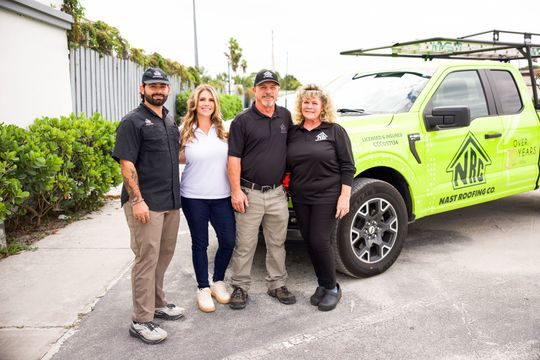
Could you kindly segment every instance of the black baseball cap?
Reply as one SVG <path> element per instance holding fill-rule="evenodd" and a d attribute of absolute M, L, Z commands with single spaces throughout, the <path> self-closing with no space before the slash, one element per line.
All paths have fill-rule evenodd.
<path fill-rule="evenodd" d="M 164 71 L 158 68 L 148 68 L 144 73 L 142 77 L 142 83 L 147 84 L 160 83 L 169 85 L 170 83 L 167 76 Z"/>
<path fill-rule="evenodd" d="M 278 79 L 277 75 L 273 72 L 269 70 L 261 70 L 256 76 L 254 82 L 254 87 L 264 82 L 269 81 L 276 83 L 278 86 L 280 85 Z"/>

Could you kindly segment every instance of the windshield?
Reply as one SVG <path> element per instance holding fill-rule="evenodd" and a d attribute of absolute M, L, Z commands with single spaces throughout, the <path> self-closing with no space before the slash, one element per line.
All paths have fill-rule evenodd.
<path fill-rule="evenodd" d="M 409 71 L 396 71 L 392 72 L 383 72 L 364 75 L 358 74 L 333 84 L 329 88 L 336 110 L 342 114 L 358 115 L 360 113 L 368 114 L 379 113 L 394 113 L 407 112 L 414 103 L 419 94 L 429 80 L 430 76 L 425 74 Z"/>

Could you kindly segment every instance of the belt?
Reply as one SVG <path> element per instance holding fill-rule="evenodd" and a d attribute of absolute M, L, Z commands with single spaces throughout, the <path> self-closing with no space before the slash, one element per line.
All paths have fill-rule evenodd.
<path fill-rule="evenodd" d="M 269 185 L 259 185 L 257 184 L 241 178 L 240 182 L 241 186 L 246 187 L 253 190 L 257 190 L 263 192 L 263 193 L 280 187 L 283 184 Z"/>

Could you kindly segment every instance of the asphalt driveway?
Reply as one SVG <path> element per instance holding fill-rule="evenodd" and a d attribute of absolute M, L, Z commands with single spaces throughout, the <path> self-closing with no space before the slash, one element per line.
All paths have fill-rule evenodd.
<path fill-rule="evenodd" d="M 77 331 L 62 344 L 57 354 L 49 354 L 54 360 L 93 359 L 356 359 L 540 359 L 540 190 L 489 203 L 426 218 L 411 224 L 408 238 L 397 262 L 385 274 L 365 279 L 355 279 L 340 275 L 338 279 L 345 294 L 336 310 L 324 314 L 309 304 L 309 297 L 316 286 L 311 266 L 302 242 L 288 243 L 287 261 L 289 274 L 289 287 L 297 296 L 297 305 L 285 306 L 265 294 L 264 246 L 259 246 L 254 263 L 254 283 L 249 293 L 251 301 L 245 310 L 234 311 L 219 304 L 215 313 L 205 314 L 196 309 L 195 300 L 196 285 L 191 260 L 190 241 L 186 223 L 183 218 L 176 254 L 165 282 L 170 301 L 187 308 L 187 319 L 174 322 L 159 321 L 169 334 L 169 338 L 161 344 L 150 346 L 128 336 L 131 307 L 129 271 L 113 286 L 81 323 Z"/>

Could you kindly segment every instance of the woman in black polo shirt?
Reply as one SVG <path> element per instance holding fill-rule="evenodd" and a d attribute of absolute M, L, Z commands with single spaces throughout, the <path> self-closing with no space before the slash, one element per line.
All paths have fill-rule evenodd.
<path fill-rule="evenodd" d="M 309 84 L 302 87 L 299 91 L 296 102 L 294 119 L 296 124 L 288 133 L 287 166 L 291 173 L 290 182 L 290 190 L 302 237 L 307 245 L 309 253 L 318 281 L 318 286 L 309 300 L 322 311 L 328 311 L 334 309 L 341 298 L 342 292 L 336 280 L 335 257 L 330 238 L 336 222 L 348 213 L 351 189 L 355 169 L 350 140 L 344 128 L 335 123 L 335 114 L 332 103 L 326 92 L 316 85 Z"/>

